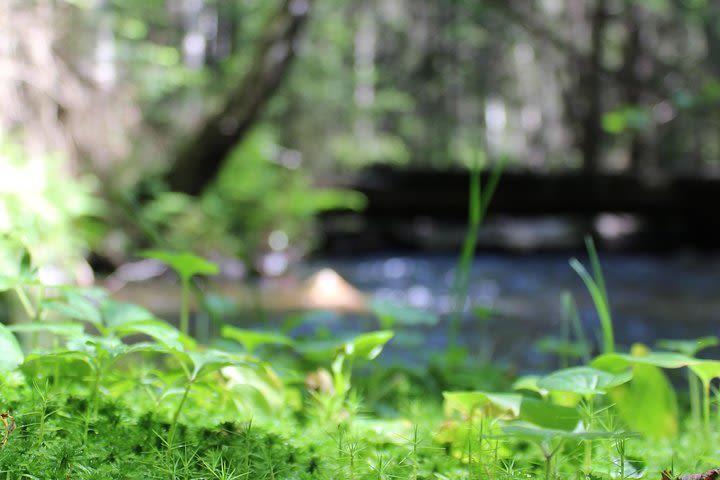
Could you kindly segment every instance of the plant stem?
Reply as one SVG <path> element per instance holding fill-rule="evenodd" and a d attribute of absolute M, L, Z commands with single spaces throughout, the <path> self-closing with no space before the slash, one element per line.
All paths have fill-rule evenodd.
<path fill-rule="evenodd" d="M 22 305 L 25 312 L 30 319 L 35 319 L 36 315 L 36 311 L 23 287 L 19 285 L 15 285 L 14 289 Z"/>
<path fill-rule="evenodd" d="M 89 431 L 89 422 L 97 416 L 99 393 L 100 384 L 102 372 L 100 367 L 96 367 L 95 373 L 96 371 L 90 402 L 88 405 L 88 409 L 86 413 L 85 432 L 84 433 L 83 444 L 87 444 L 87 440 Z"/>
<path fill-rule="evenodd" d="M 584 459 L 586 473 L 590 473 L 591 469 L 593 449 L 592 440 L 586 440 L 585 443 L 585 461 Z M 588 405 L 589 416 L 588 423 L 588 431 L 592 431 L 593 427 L 594 413 L 594 395 L 589 395 L 587 399 Z"/>
<path fill-rule="evenodd" d="M 189 331 L 189 298 L 190 288 L 189 279 L 183 278 L 181 280 L 181 299 L 180 322 L 180 329 L 183 334 L 188 335 Z"/>
<path fill-rule="evenodd" d="M 552 456 L 546 456 L 545 461 L 546 459 L 545 480 L 549 480 L 550 479 L 551 471 L 551 464 Z"/>
<path fill-rule="evenodd" d="M 687 372 L 689 389 L 691 412 L 692 417 L 697 428 L 700 428 L 701 424 L 700 402 L 701 394 L 700 389 L 701 387 L 699 379 L 689 368 Z"/>
<path fill-rule="evenodd" d="M 417 453 L 418 445 L 418 428 L 417 423 L 414 428 L 413 437 L 413 443 L 412 454 L 413 464 L 412 468 L 413 472 L 413 477 L 412 475 L 413 480 L 417 480 L 418 476 L 418 465 L 417 467 L 418 457 Z"/>
<path fill-rule="evenodd" d="M 504 158 L 500 160 L 495 166 L 485 186 L 485 192 L 483 196 L 483 188 L 481 183 L 479 162 L 476 157 L 471 173 L 469 191 L 469 220 L 468 229 L 459 261 L 452 291 L 455 311 L 451 319 L 448 337 L 448 350 L 456 347 L 459 339 L 462 316 L 467 296 L 470 272 L 477 242 L 478 231 L 500 180 L 505 164 Z"/>
<path fill-rule="evenodd" d="M 188 397 L 191 388 L 193 383 L 192 380 L 189 380 L 177 409 L 173 417 L 168 438 L 168 448 L 172 447 L 180 413 Z"/>
<path fill-rule="evenodd" d="M 709 440 L 710 434 L 710 382 L 703 380 L 703 417 L 704 429 L 705 435 L 707 440 Z"/>
<path fill-rule="evenodd" d="M 471 266 L 476 246 L 478 231 L 481 221 L 482 188 L 480 178 L 480 168 L 475 164 L 470 175 L 469 198 L 469 223 L 457 269 L 454 285 L 455 309 L 450 326 L 448 341 L 448 349 L 457 346 L 460 333 L 461 322 L 466 300 Z"/>

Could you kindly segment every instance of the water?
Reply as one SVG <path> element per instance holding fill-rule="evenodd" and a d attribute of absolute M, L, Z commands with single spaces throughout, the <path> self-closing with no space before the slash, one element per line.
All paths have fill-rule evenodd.
<path fill-rule="evenodd" d="M 245 327 L 278 328 L 308 297 L 300 280 L 324 268 L 332 268 L 352 285 L 372 298 L 383 299 L 436 313 L 441 320 L 436 326 L 398 327 L 396 337 L 381 358 L 406 362 L 424 362 L 430 352 L 443 350 L 447 344 L 448 322 L 452 315 L 451 293 L 457 262 L 457 255 L 401 254 L 386 253 L 369 256 L 315 259 L 294 267 L 288 277 L 277 282 L 279 289 L 261 289 L 257 298 L 267 307 L 263 315 L 251 307 L 253 295 L 246 285 L 235 282 L 218 284 L 208 289 L 230 299 L 224 301 L 225 321 Z M 561 294 L 568 290 L 576 300 L 583 325 L 588 335 L 595 338 L 600 329 L 594 305 L 581 280 L 568 264 L 571 254 L 516 255 L 479 254 L 473 263 L 469 288 L 469 305 L 481 305 L 495 312 L 487 323 L 479 322 L 468 310 L 463 317 L 461 341 L 473 354 L 493 360 L 504 359 L 524 369 L 551 368 L 557 365 L 557 357 L 538 352 L 535 343 L 544 336 L 561 334 Z M 652 347 L 660 338 L 687 339 L 708 335 L 720 335 L 720 256 L 685 254 L 669 256 L 615 255 L 600 253 L 615 326 L 616 341 L 621 349 L 639 341 Z M 138 285 L 125 291 L 121 299 L 142 303 L 166 319 L 177 317 L 179 290 L 177 284 L 166 282 Z M 296 336 L 323 330 L 332 336 L 347 335 L 379 328 L 378 321 L 368 314 L 315 315 L 314 320 L 294 330 Z M 217 331 L 206 316 L 199 315 L 195 330 L 202 338 Z M 720 357 L 720 350 L 707 352 L 716 358 Z M 578 258 L 587 264 L 584 254 L 578 251 Z"/>
<path fill-rule="evenodd" d="M 578 276 L 569 266 L 567 255 L 539 255 L 525 256 L 482 254 L 477 256 L 473 264 L 469 292 L 470 304 L 490 307 L 496 313 L 485 327 L 468 313 L 464 316 L 462 342 L 472 350 L 487 356 L 508 358 L 521 365 L 544 364 L 553 361 L 533 346 L 541 336 L 560 333 L 560 299 L 563 291 L 570 291 L 576 299 L 582 322 L 589 335 L 599 335 L 599 322 L 591 299 Z M 665 257 L 626 255 L 602 255 L 601 259 L 614 320 L 616 340 L 621 347 L 640 342 L 652 346 L 658 339 L 669 338 L 686 339 L 709 335 L 720 335 L 720 257 L 682 254 Z M 451 312 L 451 291 L 458 257 L 449 255 L 401 255 L 385 254 L 356 258 L 315 260 L 297 269 L 304 275 L 327 266 L 334 269 L 354 286 L 376 298 L 386 299 L 435 312 L 443 319 L 436 327 L 418 329 L 424 337 L 415 337 L 404 355 L 417 353 L 417 347 L 422 347 L 421 358 L 428 350 L 441 349 L 446 343 L 447 322 Z M 580 255 L 580 260 L 587 264 L 586 258 Z"/>

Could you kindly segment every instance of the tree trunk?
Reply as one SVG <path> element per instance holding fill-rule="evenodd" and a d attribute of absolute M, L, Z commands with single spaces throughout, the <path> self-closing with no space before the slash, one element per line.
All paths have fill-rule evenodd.
<path fill-rule="evenodd" d="M 601 77 L 603 50 L 603 38 L 607 20 L 607 8 L 604 0 L 597 0 L 591 19 L 591 48 L 580 81 L 580 94 L 584 96 L 588 102 L 582 122 L 582 136 L 579 147 L 583 158 L 583 169 L 585 173 L 592 174 L 598 172 L 602 142 L 602 130 L 601 126 L 602 108 L 602 81 Z"/>
<path fill-rule="evenodd" d="M 220 111 L 209 117 L 196 135 L 180 149 L 165 179 L 170 190 L 197 196 L 215 179 L 225 159 L 233 148 L 241 141 L 258 119 L 264 107 L 271 98 L 283 80 L 295 54 L 295 42 L 308 16 L 312 0 L 284 0 L 280 8 L 267 24 L 251 69 L 237 89 L 228 96 L 224 106 Z"/>
<path fill-rule="evenodd" d="M 624 60 L 622 69 L 625 80 L 622 86 L 622 97 L 625 104 L 635 107 L 639 107 L 642 87 L 638 71 L 640 58 L 642 54 L 641 45 L 641 17 L 640 6 L 636 5 L 631 1 L 626 1 L 626 7 L 627 11 L 625 15 L 628 38 L 624 48 Z M 629 151 L 629 167 L 632 172 L 639 173 L 641 166 L 642 155 L 644 150 L 641 133 L 632 129 Z"/>

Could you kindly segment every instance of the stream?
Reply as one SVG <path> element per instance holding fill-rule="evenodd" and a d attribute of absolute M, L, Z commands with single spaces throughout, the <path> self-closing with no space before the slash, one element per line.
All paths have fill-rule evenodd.
<path fill-rule="evenodd" d="M 468 295 L 471 305 L 482 305 L 494 312 L 486 324 L 469 314 L 464 315 L 461 341 L 472 351 L 511 360 L 525 366 L 544 364 L 552 360 L 534 348 L 536 341 L 546 335 L 559 335 L 561 327 L 561 294 L 568 290 L 576 300 L 583 327 L 590 337 L 599 338 L 600 324 L 591 298 L 578 275 L 569 266 L 570 255 L 551 254 L 522 256 L 494 254 L 480 254 L 474 259 Z M 600 254 L 613 316 L 616 341 L 621 347 L 641 342 L 651 346 L 659 339 L 686 339 L 709 335 L 720 335 L 720 257 L 684 253 L 671 256 L 653 256 Z M 399 255 L 385 254 L 362 257 L 315 260 L 299 268 L 304 275 L 323 267 L 333 268 L 351 284 L 373 297 L 432 311 L 439 315 L 440 321 L 435 327 L 421 327 L 422 338 L 403 353 L 422 358 L 429 351 L 445 347 L 452 302 L 451 292 L 458 259 L 453 255 Z M 589 268 L 585 255 L 577 256 Z"/>
<path fill-rule="evenodd" d="M 307 280 L 324 269 L 332 269 L 353 287 L 355 295 L 371 300 L 390 302 L 437 314 L 436 325 L 395 325 L 396 336 L 381 357 L 389 361 L 424 362 L 430 353 L 442 351 L 447 345 L 450 319 L 455 315 L 451 294 L 458 256 L 447 254 L 403 254 L 386 253 L 352 257 L 316 258 L 294 266 L 286 276 L 251 288 L 244 282 L 221 282 L 207 288 L 222 307 L 222 321 L 246 328 L 280 329 L 289 319 L 304 315 L 307 320 L 292 330 L 294 336 L 320 332 L 331 337 L 345 336 L 380 328 L 377 319 L 364 308 L 345 309 L 344 313 L 316 312 L 317 308 L 307 304 L 310 295 L 305 288 Z M 587 336 L 593 340 L 599 339 L 600 325 L 592 300 L 580 278 L 569 265 L 570 253 L 520 255 L 479 253 L 473 262 L 468 291 L 469 305 L 482 306 L 493 313 L 486 321 L 478 320 L 469 308 L 463 316 L 460 342 L 473 354 L 486 359 L 510 362 L 522 369 L 555 368 L 558 356 L 540 352 L 536 344 L 541 337 L 561 334 L 561 297 L 564 291 L 570 292 L 576 301 L 580 318 Z M 689 339 L 709 335 L 720 335 L 720 255 L 697 254 L 690 252 L 659 256 L 628 254 L 600 254 L 612 313 L 617 347 L 626 348 L 638 341 L 652 347 L 659 339 Z M 119 299 L 141 303 L 166 319 L 176 318 L 180 292 L 176 283 L 167 279 L 131 285 L 119 293 Z M 196 315 L 195 333 L 202 339 L 218 333 L 206 314 Z M 333 290 L 320 293 L 320 304 L 333 304 L 339 300 Z M 705 354 L 718 358 L 720 350 L 708 349 Z M 589 268 L 584 252 L 577 252 L 578 258 Z"/>

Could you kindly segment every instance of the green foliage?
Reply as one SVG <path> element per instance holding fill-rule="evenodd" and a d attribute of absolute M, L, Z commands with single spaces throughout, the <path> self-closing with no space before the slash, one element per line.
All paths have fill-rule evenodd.
<path fill-rule="evenodd" d="M 484 187 L 480 179 L 481 170 L 477 156 L 470 175 L 468 216 L 468 228 L 460 255 L 452 289 L 454 313 L 449 326 L 449 334 L 448 349 L 456 348 L 458 344 L 463 310 L 466 302 L 470 276 L 479 230 L 501 178 L 505 165 L 504 159 L 496 163 Z"/>
<path fill-rule="evenodd" d="M 219 269 L 217 265 L 202 258 L 187 252 L 177 253 L 165 250 L 148 250 L 142 253 L 144 257 L 156 259 L 168 265 L 179 275 L 182 284 L 180 315 L 180 331 L 186 335 L 189 333 L 189 325 L 190 309 L 189 300 L 191 287 L 190 282 L 193 277 L 197 275 L 214 275 L 218 273 Z"/>
<path fill-rule="evenodd" d="M 13 370 L 18 366 L 23 363 L 24 359 L 23 353 L 16 339 L 10 330 L 4 325 L 0 324 L 0 371 L 4 372 Z"/>
<path fill-rule="evenodd" d="M 601 323 L 603 339 L 603 349 L 604 353 L 612 353 L 614 350 L 614 338 L 613 327 L 608 298 L 604 283 L 603 275 L 594 243 L 591 237 L 586 237 L 586 244 L 592 267 L 592 277 L 587 271 L 583 265 L 575 258 L 570 260 L 570 265 L 582 279 L 592 298 Z"/>
<path fill-rule="evenodd" d="M 34 259 L 44 265 L 55 265 L 70 270 L 80 262 L 84 253 L 96 238 L 94 234 L 98 231 L 98 224 L 92 219 L 102 212 L 102 203 L 91 195 L 96 187 L 94 177 L 74 178 L 66 172 L 68 168 L 63 159 L 57 156 L 32 156 L 8 138 L 0 136 L 0 236 L 0 272 L 4 276 L 13 271 L 17 261 L 28 250 Z"/>
<path fill-rule="evenodd" d="M 440 372 L 448 383 L 456 382 L 459 364 L 447 355 L 443 371 L 384 366 L 368 371 L 368 362 L 376 359 L 395 334 L 388 330 L 361 333 L 346 339 L 292 338 L 278 333 L 225 326 L 222 336 L 243 345 L 241 353 L 228 342 L 205 347 L 142 307 L 112 300 L 103 290 L 60 287 L 28 299 L 33 321 L 0 328 L 0 412 L 12 415 L 6 426 L 0 423 L 0 437 L 8 440 L 0 449 L 0 472 L 9 477 L 61 478 L 69 475 L 79 478 L 352 478 L 359 480 L 383 478 L 484 478 L 488 471 L 506 479 L 544 476 L 549 479 L 571 477 L 581 471 L 601 479 L 656 473 L 675 455 L 676 466 L 697 471 L 697 431 L 684 429 L 674 390 L 662 369 L 689 367 L 702 381 L 705 439 L 716 438 L 715 426 L 709 423 L 711 382 L 720 376 L 720 362 L 635 346 L 630 353 L 613 352 L 600 355 L 587 366 L 565 368 L 546 374 L 518 378 L 513 387 L 524 393 L 449 389 L 441 394 L 427 378 Z M 168 262 L 185 278 L 214 271 L 213 265 L 191 255 L 154 252 L 151 256 Z M 397 326 L 423 325 L 427 320 L 418 312 L 380 303 L 373 307 Z M 38 284 L 29 255 L 17 267 L 26 274 L 6 278 L 10 290 Z M 498 367 L 474 365 L 468 384 L 480 385 Z M 667 345 L 691 353 L 714 342 L 709 339 Z M 22 351 L 14 334 L 47 337 Z M 255 355 L 272 352 L 272 365 Z"/>
<path fill-rule="evenodd" d="M 654 365 L 638 364 L 632 368 L 632 380 L 628 383 L 613 389 L 609 392 L 610 399 L 616 407 L 624 423 L 632 430 L 654 438 L 676 438 L 678 431 L 678 406 L 675 392 L 669 380 L 660 368 Z"/>
<path fill-rule="evenodd" d="M 615 374 L 589 367 L 582 367 L 573 367 L 556 371 L 542 378 L 538 382 L 538 386 L 549 391 L 566 392 L 576 393 L 584 396 L 601 395 L 606 394 L 609 389 L 630 381 L 633 373 L 629 371 Z"/>
<path fill-rule="evenodd" d="M 566 431 L 576 429 L 581 417 L 576 409 L 563 406 L 517 394 L 505 393 L 476 392 L 443 392 L 445 403 L 445 410 L 450 413 L 457 411 L 467 416 L 471 416 L 482 410 L 493 412 L 496 415 L 509 415 L 511 419 L 516 419 L 542 427 L 552 428 Z"/>
<path fill-rule="evenodd" d="M 279 345 L 293 345 L 293 341 L 290 337 L 280 334 L 269 332 L 258 331 L 246 329 L 242 329 L 227 325 L 223 325 L 221 333 L 223 337 L 234 340 L 242 344 L 247 352 L 251 353 L 255 350 L 257 346 L 270 344 Z"/>
<path fill-rule="evenodd" d="M 257 128 L 232 152 L 218 178 L 198 202 L 188 196 L 171 192 L 160 192 L 144 209 L 144 219 L 157 230 L 161 231 L 168 247 L 180 250 L 192 250 L 203 244 L 203 253 L 219 252 L 242 257 L 252 268 L 256 256 L 273 248 L 269 243 L 269 235 L 276 230 L 284 233 L 286 244 L 303 251 L 313 246 L 313 220 L 318 213 L 334 208 L 363 209 L 366 201 L 360 193 L 344 190 L 314 187 L 306 169 L 299 168 L 302 158 L 299 152 L 285 150 L 279 147 L 273 134 L 266 128 Z"/>
<path fill-rule="evenodd" d="M 602 119 L 602 125 L 605 131 L 614 134 L 619 134 L 628 131 L 636 131 L 646 129 L 651 123 L 651 117 L 649 112 L 645 109 L 632 106 L 626 106 L 606 113 Z"/>
<path fill-rule="evenodd" d="M 217 265 L 202 258 L 186 252 L 178 253 L 160 250 L 147 250 L 142 252 L 142 256 L 158 260 L 170 266 L 173 270 L 177 272 L 183 282 L 188 282 L 194 275 L 214 275 L 218 273 L 219 269 Z"/>

